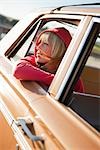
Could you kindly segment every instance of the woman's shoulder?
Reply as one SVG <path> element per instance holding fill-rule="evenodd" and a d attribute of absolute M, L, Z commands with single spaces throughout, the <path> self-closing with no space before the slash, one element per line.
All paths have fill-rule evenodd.
<path fill-rule="evenodd" d="M 35 56 L 34 55 L 30 55 L 28 56 L 27 56 L 21 59 L 21 62 L 25 61 L 29 62 L 33 65 L 36 65 L 35 58 Z"/>

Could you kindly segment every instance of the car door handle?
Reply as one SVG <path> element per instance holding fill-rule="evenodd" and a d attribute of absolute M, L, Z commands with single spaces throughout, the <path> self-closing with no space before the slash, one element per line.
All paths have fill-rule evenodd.
<path fill-rule="evenodd" d="M 16 122 L 17 126 L 21 126 L 23 131 L 24 131 L 27 136 L 33 141 L 39 141 L 43 142 L 44 140 L 42 136 L 33 135 L 32 133 L 27 126 L 27 124 L 25 120 L 21 118 L 22 119 L 18 119 Z"/>

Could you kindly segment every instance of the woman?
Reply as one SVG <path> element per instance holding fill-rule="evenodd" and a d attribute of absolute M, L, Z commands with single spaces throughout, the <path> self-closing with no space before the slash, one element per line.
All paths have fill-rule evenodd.
<path fill-rule="evenodd" d="M 34 55 L 28 56 L 20 60 L 17 64 L 14 70 L 13 74 L 17 79 L 22 80 L 32 80 L 40 82 L 48 86 L 50 85 L 53 79 L 57 69 L 64 55 L 66 50 L 69 45 L 72 38 L 69 32 L 69 31 L 62 27 L 61 28 L 57 28 L 49 29 L 46 30 L 41 33 L 40 34 L 36 41 Z M 75 87 L 75 91 L 79 92 L 83 92 L 83 86 L 80 79 L 79 80 Z"/>

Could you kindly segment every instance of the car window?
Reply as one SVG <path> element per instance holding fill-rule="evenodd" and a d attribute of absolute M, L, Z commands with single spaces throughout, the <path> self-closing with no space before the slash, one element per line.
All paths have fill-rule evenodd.
<path fill-rule="evenodd" d="M 92 94 L 100 96 L 100 34 L 98 34 L 96 41 L 92 49 L 92 51 L 87 61 L 82 73 L 82 78 L 84 83 L 85 89 L 85 93 Z"/>
<path fill-rule="evenodd" d="M 66 24 L 62 22 L 56 21 L 50 21 L 48 22 L 43 26 L 41 27 L 43 28 L 39 29 L 39 32 L 38 30 L 37 34 L 35 38 L 32 42 L 32 44 L 30 48 L 29 53 L 33 53 L 34 51 L 34 47 L 36 39 L 40 33 L 44 30 L 52 28 L 56 27 L 54 28 L 59 27 L 63 27 L 67 29 L 71 34 L 72 37 L 74 35 L 76 30 L 77 30 L 77 26 L 69 24 L 66 23 Z"/>
<path fill-rule="evenodd" d="M 46 23 L 44 24 L 46 25 L 41 26 L 43 27 L 39 29 L 37 33 L 37 35 L 36 32 L 38 27 L 39 26 L 41 21 L 37 24 L 37 27 L 34 32 L 33 30 L 30 35 L 25 40 L 21 45 L 22 46 L 17 47 L 16 50 L 17 48 L 17 53 L 12 55 L 10 55 L 10 60 L 14 61 L 18 61 L 17 60 L 24 57 L 25 55 L 34 54 L 34 47 L 36 39 L 40 32 L 46 29 L 53 28 L 54 26 L 57 27 L 65 27 L 71 34 L 73 36 L 77 28 L 77 26 L 66 23 L 66 24 L 62 22 L 56 21 L 50 21 Z M 35 37 L 35 33 L 36 35 Z"/>
<path fill-rule="evenodd" d="M 74 20 L 72 15 L 72 18 L 68 17 L 68 19 L 63 17 L 57 18 L 50 18 L 46 19 L 44 18 L 38 21 L 37 22 L 36 24 L 32 26 L 30 30 L 26 33 L 13 50 L 9 53 L 7 57 L 9 58 L 12 63 L 12 64 L 16 62 L 18 60 L 28 55 L 34 54 L 34 48 L 36 39 L 40 32 L 46 29 L 54 28 L 59 27 L 65 27 L 68 31 L 69 29 L 69 31 L 72 36 L 72 38 L 73 38 L 77 31 L 79 25 L 81 21 L 82 18 L 83 20 L 83 16 L 81 19 L 79 15 L 79 19 L 76 15 L 76 19 L 74 16 Z M 48 88 L 44 88 L 47 90 L 48 90 Z M 41 86 L 44 87 L 44 85 Z"/>
<path fill-rule="evenodd" d="M 33 54 L 34 54 L 34 48 L 35 42 L 37 37 L 40 32 L 46 29 L 57 27 L 64 27 L 71 33 L 72 37 L 72 39 L 76 37 L 75 34 L 76 36 L 78 32 L 78 28 L 79 28 L 82 26 L 80 25 L 84 18 L 84 16 L 72 16 L 74 15 L 68 16 L 64 15 L 63 17 L 63 15 L 59 16 L 58 15 L 53 17 L 53 15 L 50 15 L 48 18 L 48 14 L 47 16 L 42 17 L 42 19 L 37 20 L 36 23 L 30 25 L 32 26 L 28 29 L 30 30 L 26 30 L 25 33 L 23 31 L 22 36 L 23 34 L 22 38 L 19 38 L 19 40 L 16 44 L 13 49 L 9 50 L 7 54 L 6 52 L 6 56 L 12 63 L 12 64 L 16 62 L 18 60 L 28 55 Z"/>

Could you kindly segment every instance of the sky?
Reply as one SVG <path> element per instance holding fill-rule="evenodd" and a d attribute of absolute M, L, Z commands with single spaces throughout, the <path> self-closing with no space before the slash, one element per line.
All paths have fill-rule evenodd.
<path fill-rule="evenodd" d="M 94 1 L 88 0 L 83 1 L 85 0 L 0 0 L 0 14 L 3 14 L 9 17 L 16 18 L 16 19 L 20 19 L 22 18 L 29 13 L 33 11 L 35 12 L 49 7 L 57 7 L 65 5 L 76 4 L 82 3 L 95 2 L 100 2 L 100 0 L 92 0 Z"/>

